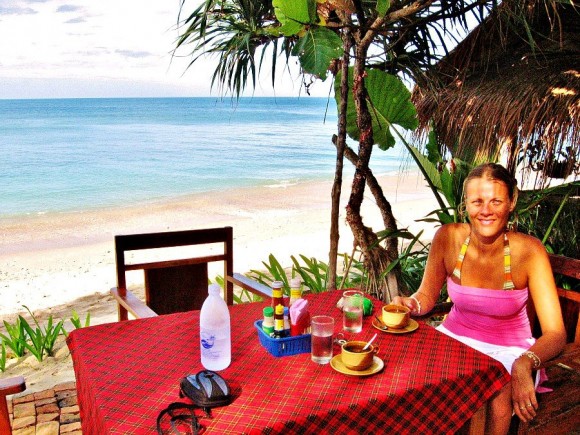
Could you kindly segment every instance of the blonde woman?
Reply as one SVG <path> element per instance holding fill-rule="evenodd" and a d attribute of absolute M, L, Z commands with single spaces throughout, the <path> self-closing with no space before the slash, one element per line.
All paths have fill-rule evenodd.
<path fill-rule="evenodd" d="M 535 392 L 536 382 L 532 376 L 542 363 L 557 355 L 564 348 L 566 336 L 552 271 L 545 248 L 537 238 L 508 230 L 508 219 L 517 202 L 517 182 L 502 165 L 489 163 L 478 166 L 470 172 L 464 183 L 464 197 L 469 223 L 443 225 L 434 236 L 422 282 L 418 291 L 410 297 L 395 297 L 393 302 L 408 306 L 414 315 L 424 315 L 432 309 L 445 281 L 454 306 L 439 330 L 487 354 L 501 362 L 511 374 L 511 382 L 490 400 L 487 433 L 504 434 L 508 432 L 513 412 L 524 422 L 534 418 L 538 405 Z M 532 299 L 542 330 L 542 336 L 536 340 L 532 335 L 526 308 L 528 297 Z"/>

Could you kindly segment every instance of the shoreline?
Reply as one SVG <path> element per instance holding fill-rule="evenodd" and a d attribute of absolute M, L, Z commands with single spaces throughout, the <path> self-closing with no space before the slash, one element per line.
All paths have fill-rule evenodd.
<path fill-rule="evenodd" d="M 0 311 L 0 315 L 9 316 L 23 310 L 22 305 L 28 305 L 33 312 L 68 303 L 80 297 L 100 293 L 107 295 L 109 288 L 115 285 L 114 254 L 114 234 L 179 230 L 231 225 L 234 229 L 234 262 L 236 271 L 241 272 L 263 268 L 262 262 L 272 253 L 283 265 L 291 265 L 290 255 L 303 254 L 327 262 L 330 221 L 330 192 L 332 181 L 307 181 L 276 188 L 262 187 L 242 188 L 208 194 L 194 194 L 147 204 L 70 213 L 56 213 L 31 216 L 27 219 L 0 219 L 0 296 L 3 302 Z M 411 172 L 398 176 L 384 176 L 379 179 L 401 228 L 409 226 L 412 232 L 425 227 L 413 221 L 423 217 L 436 207 L 432 194 L 417 173 Z M 345 207 L 348 197 L 343 185 L 340 218 L 340 235 L 339 252 L 352 252 L 352 233 L 344 221 Z M 367 192 L 362 213 L 366 225 L 377 228 L 381 226 L 380 216 Z"/>

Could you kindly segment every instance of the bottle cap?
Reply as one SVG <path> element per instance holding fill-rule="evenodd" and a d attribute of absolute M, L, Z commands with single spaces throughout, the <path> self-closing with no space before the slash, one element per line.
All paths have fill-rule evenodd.
<path fill-rule="evenodd" d="M 272 284 L 272 288 L 282 288 L 283 286 L 283 282 L 281 281 L 273 281 Z"/>
<path fill-rule="evenodd" d="M 284 306 L 280 304 L 278 304 L 275 309 L 275 313 L 279 315 L 282 315 L 284 312 Z"/>
<path fill-rule="evenodd" d="M 274 314 L 274 309 L 271 307 L 265 307 L 263 310 L 263 315 L 269 317 L 273 316 Z"/>
<path fill-rule="evenodd" d="M 211 294 L 218 294 L 221 292 L 221 288 L 219 284 L 213 283 L 215 284 L 210 284 L 208 288 L 208 293 Z"/>
<path fill-rule="evenodd" d="M 298 277 L 296 278 L 291 279 L 290 284 L 291 288 L 298 288 L 300 287 L 302 283 L 301 278 Z"/>

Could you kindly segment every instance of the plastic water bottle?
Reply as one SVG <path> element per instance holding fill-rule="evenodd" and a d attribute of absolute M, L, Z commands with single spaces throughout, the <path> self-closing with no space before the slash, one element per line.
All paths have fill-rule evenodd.
<path fill-rule="evenodd" d="M 211 284 L 208 289 L 208 296 L 202 306 L 200 314 L 200 343 L 201 363 L 207 370 L 218 371 L 227 368 L 231 362 L 231 340 L 230 317 L 228 308 L 226 303 L 220 296 L 221 287 L 216 284 Z"/>

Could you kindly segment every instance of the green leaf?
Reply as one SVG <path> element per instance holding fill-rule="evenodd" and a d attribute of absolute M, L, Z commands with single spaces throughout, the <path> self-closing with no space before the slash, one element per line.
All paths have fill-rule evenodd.
<path fill-rule="evenodd" d="M 390 9 L 390 0 L 377 0 L 376 10 L 378 14 L 380 17 L 384 17 L 389 9 Z"/>
<path fill-rule="evenodd" d="M 421 153 L 417 148 L 409 144 L 408 143 L 407 149 L 411 152 L 412 156 L 417 163 L 423 170 L 429 184 L 434 186 L 438 191 L 442 191 L 443 189 L 441 182 L 441 177 L 439 172 L 434 164 L 430 162 L 428 158 Z"/>
<path fill-rule="evenodd" d="M 26 342 L 24 345 L 37 359 L 39 362 L 43 360 L 44 353 L 44 349 L 45 337 L 39 325 L 35 330 L 29 324 L 22 316 L 19 316 L 24 328 L 27 332 L 31 343 Z M 33 318 L 36 323 L 36 320 L 33 316 Z"/>
<path fill-rule="evenodd" d="M 9 348 L 14 352 L 15 356 L 20 357 L 24 355 L 25 351 L 25 345 L 27 338 L 26 331 L 20 317 L 16 319 L 16 323 L 13 325 L 4 320 L 3 322 L 9 336 L 2 334 L 0 336 L 4 341 Z"/>
<path fill-rule="evenodd" d="M 446 166 L 444 166 L 442 171 L 440 174 L 441 185 L 441 189 L 448 203 L 452 207 L 456 207 L 456 200 L 454 192 L 454 181 L 452 176 Z"/>
<path fill-rule="evenodd" d="M 431 163 L 436 164 L 443 161 L 443 159 L 440 153 L 439 148 L 437 142 L 437 136 L 434 127 L 432 126 L 429 132 L 428 137 L 428 141 L 426 145 L 427 157 Z"/>
<path fill-rule="evenodd" d="M 0 371 L 4 372 L 6 369 L 6 359 L 7 361 L 6 351 L 3 339 L 0 339 L 1 350 L 0 357 Z"/>
<path fill-rule="evenodd" d="M 364 80 L 368 95 L 368 107 L 371 112 L 374 144 L 378 144 L 381 149 L 385 150 L 395 146 L 395 139 L 390 131 L 391 125 L 396 124 L 406 129 L 414 130 L 418 125 L 416 110 L 411 100 L 411 93 L 398 77 L 375 69 L 367 70 L 367 76 Z M 357 116 L 352 93 L 349 93 L 347 109 L 347 132 L 352 139 L 359 141 L 360 134 L 356 120 Z M 335 97 L 338 106 L 340 101 L 340 79 L 338 75 L 335 81 Z M 349 82 L 352 89 L 353 77 L 353 68 L 349 68 Z"/>
<path fill-rule="evenodd" d="M 341 57 L 343 53 L 342 40 L 335 32 L 323 27 L 314 27 L 307 31 L 305 35 L 300 38 L 292 50 L 292 54 L 299 57 L 300 63 L 303 70 L 308 73 L 318 77 L 322 80 L 326 79 L 329 66 L 332 60 Z"/>
<path fill-rule="evenodd" d="M 277 29 L 285 36 L 291 36 L 296 35 L 304 29 L 305 25 L 315 22 L 310 15 L 311 6 L 310 8 L 309 4 L 316 0 L 273 0 L 272 4 L 273 4 L 276 17 L 282 26 Z"/>

